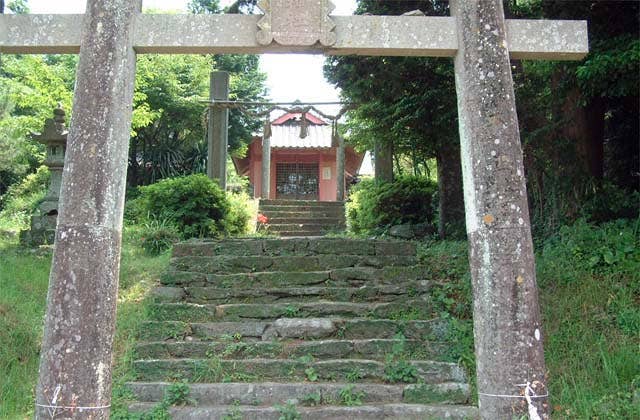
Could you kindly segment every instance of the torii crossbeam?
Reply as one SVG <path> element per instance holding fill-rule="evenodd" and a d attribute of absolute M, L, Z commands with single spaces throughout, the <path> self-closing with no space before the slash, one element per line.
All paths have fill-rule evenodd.
<path fill-rule="evenodd" d="M 141 14 L 135 18 L 133 48 L 139 54 L 153 53 L 168 54 L 227 54 L 300 53 L 333 55 L 412 56 L 454 57 L 458 49 L 457 25 L 455 17 L 399 16 L 337 16 L 332 18 L 335 22 L 336 43 L 327 47 L 319 43 L 309 46 L 285 46 L 275 43 L 261 45 L 257 39 L 259 15 L 163 15 Z M 0 15 L 0 53 L 29 54 L 77 54 L 80 50 L 83 15 Z M 512 59 L 579 60 L 588 53 L 587 26 L 586 21 L 507 20 L 507 41 Z"/>
<path fill-rule="evenodd" d="M 0 53 L 80 53 L 50 283 L 35 413 L 37 419 L 53 417 L 103 419 L 109 418 L 111 391 L 111 353 L 115 320 L 128 144 L 130 131 L 136 53 L 303 53 L 455 57 L 467 229 L 474 296 L 474 315 L 480 412 L 483 419 L 492 419 L 526 415 L 533 419 L 548 418 L 549 411 L 528 207 L 511 69 L 509 59 L 578 60 L 588 53 L 587 23 L 582 21 L 506 20 L 501 0 L 450 0 L 452 17 L 399 16 L 365 16 L 329 17 L 333 6 L 330 0 L 259 0 L 264 16 L 141 15 L 141 0 L 88 0 L 86 15 L 0 15 Z"/>

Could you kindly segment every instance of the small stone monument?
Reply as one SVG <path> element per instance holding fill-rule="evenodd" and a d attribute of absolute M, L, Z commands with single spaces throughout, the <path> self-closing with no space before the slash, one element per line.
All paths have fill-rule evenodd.
<path fill-rule="evenodd" d="M 54 111 L 54 118 L 46 120 L 42 134 L 33 134 L 31 138 L 46 146 L 46 158 L 44 163 L 50 170 L 50 181 L 46 196 L 31 219 L 31 227 L 22 238 L 22 242 L 31 245 L 53 244 L 55 236 L 61 185 L 62 174 L 66 149 L 67 133 L 65 126 L 65 113 L 60 104 Z"/>

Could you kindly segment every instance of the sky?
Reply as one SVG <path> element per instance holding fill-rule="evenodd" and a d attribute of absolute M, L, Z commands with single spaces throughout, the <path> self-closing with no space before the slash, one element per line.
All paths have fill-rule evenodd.
<path fill-rule="evenodd" d="M 267 85 L 270 92 L 270 98 L 275 101 L 290 102 L 298 99 L 307 102 L 326 102 L 339 100 L 339 94 L 334 87 L 326 82 L 323 75 L 322 68 L 324 61 L 324 57 L 320 55 L 278 54 L 261 55 L 260 67 L 268 76 Z M 31 13 L 84 13 L 87 0 L 66 0 L 62 1 L 44 0 L 28 0 Z M 186 11 L 187 0 L 143 0 L 143 8 L 152 8 L 162 10 Z M 355 0 L 333 0 L 336 5 L 335 15 L 351 15 L 355 7 Z M 221 4 L 225 6 L 233 2 L 233 0 L 221 0 Z M 326 112 L 331 112 L 335 107 L 322 109 Z"/>

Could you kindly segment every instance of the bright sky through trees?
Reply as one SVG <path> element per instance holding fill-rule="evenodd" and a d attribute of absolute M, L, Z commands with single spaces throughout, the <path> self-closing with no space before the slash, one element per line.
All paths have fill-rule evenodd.
<path fill-rule="evenodd" d="M 261 56 L 261 67 L 268 75 L 268 84 L 271 99 L 275 101 L 292 101 L 298 99 L 304 101 L 338 101 L 338 93 L 334 87 L 325 81 L 322 71 L 324 57 L 320 55 L 302 55 L 286 54 L 278 55 L 274 54 Z M 67 0 L 63 1 L 41 0 L 28 0 L 31 13 L 84 13 L 86 0 Z M 143 8 L 150 8 L 163 10 L 186 11 L 187 0 L 143 0 Z M 333 0 L 336 6 L 335 15 L 351 15 L 356 6 L 355 0 Z M 233 2 L 232 0 L 221 0 L 221 5 L 226 6 Z"/>

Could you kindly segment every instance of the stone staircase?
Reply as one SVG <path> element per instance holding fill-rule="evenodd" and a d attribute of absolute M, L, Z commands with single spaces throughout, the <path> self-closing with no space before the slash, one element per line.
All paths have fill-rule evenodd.
<path fill-rule="evenodd" d="M 141 330 L 134 363 L 137 381 L 128 385 L 138 401 L 129 407 L 134 412 L 149 411 L 159 403 L 174 381 L 189 383 L 189 404 L 169 408 L 173 419 L 444 419 L 478 418 L 477 408 L 466 405 L 469 398 L 468 379 L 461 366 L 447 361 L 447 322 L 431 317 L 432 307 L 429 291 L 433 284 L 424 276 L 429 270 L 418 264 L 415 244 L 409 242 L 328 238 L 284 238 L 186 242 L 175 246 L 169 268 L 155 292 L 150 318 Z"/>
<path fill-rule="evenodd" d="M 259 212 L 267 216 L 269 227 L 268 232 L 280 236 L 320 236 L 331 231 L 343 231 L 345 227 L 345 217 L 344 202 L 303 201 L 299 200 L 260 200 L 259 207 Z"/>

